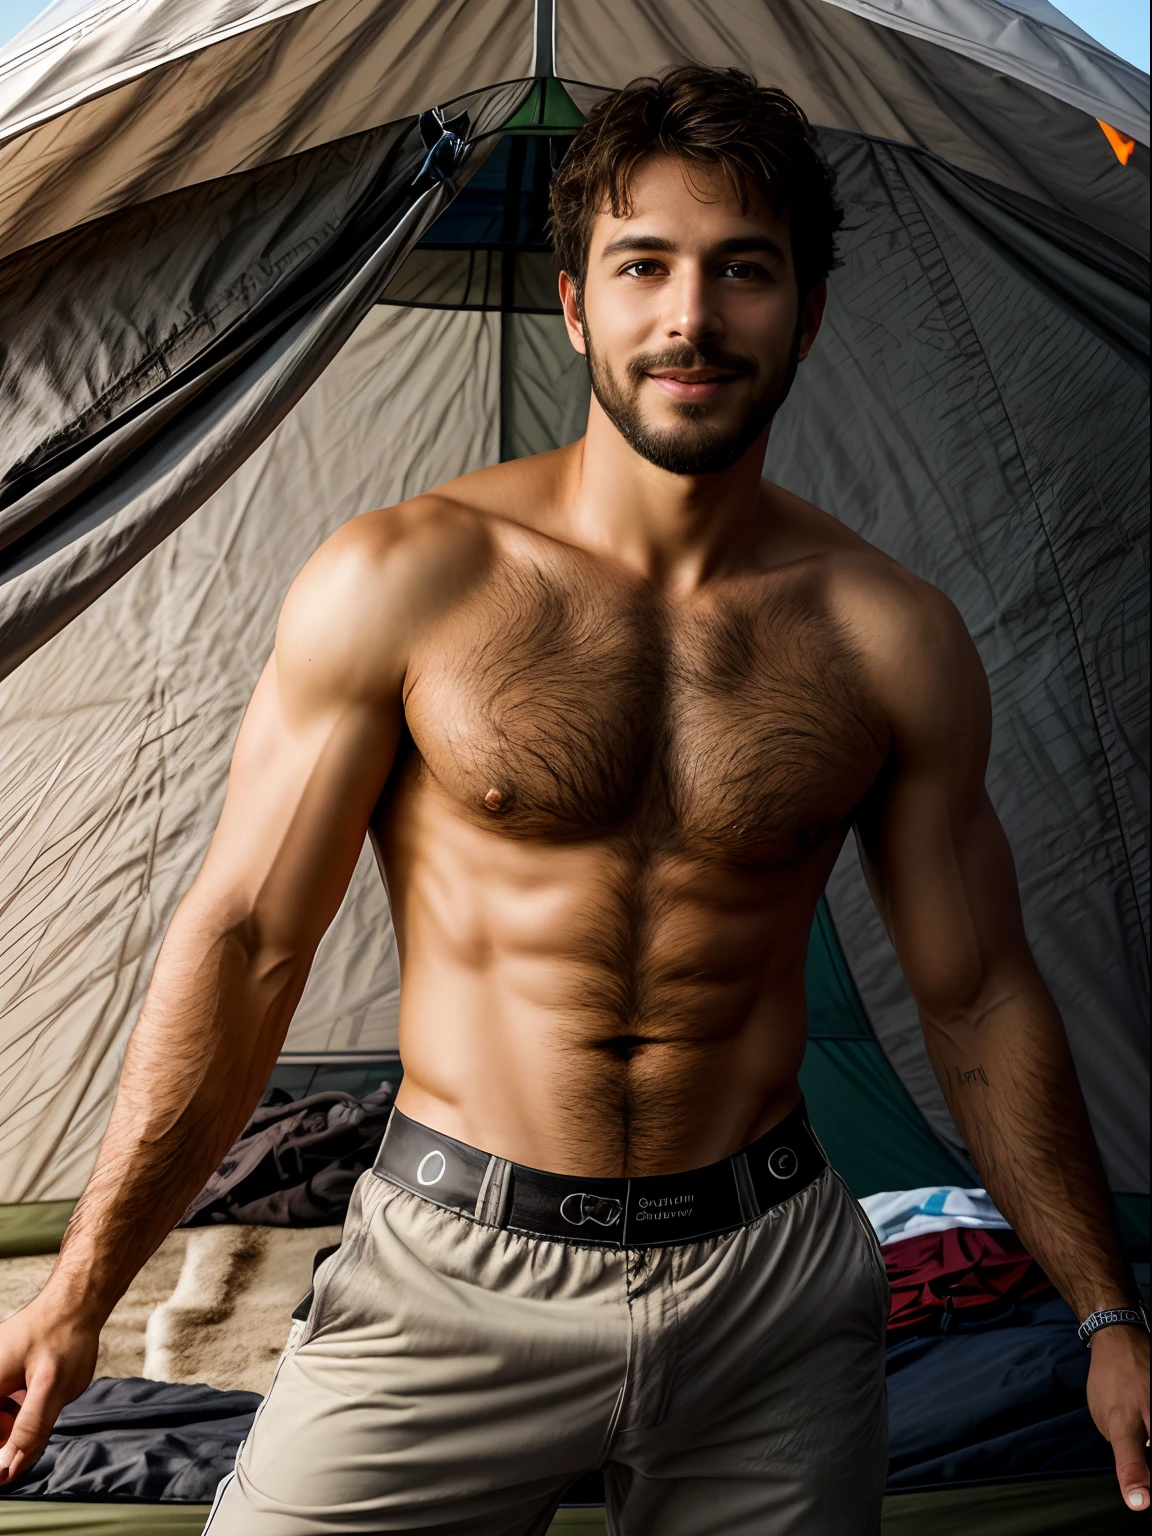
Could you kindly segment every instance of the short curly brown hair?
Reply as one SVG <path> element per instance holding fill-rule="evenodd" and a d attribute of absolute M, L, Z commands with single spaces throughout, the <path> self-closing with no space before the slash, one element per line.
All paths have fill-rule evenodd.
<path fill-rule="evenodd" d="M 835 238 L 843 219 L 833 176 L 803 110 L 780 89 L 762 87 L 740 70 L 683 65 L 657 78 L 639 77 L 598 104 L 571 143 L 555 175 L 551 190 L 553 243 L 558 263 L 583 293 L 592 225 L 598 213 L 608 206 L 616 218 L 630 215 L 630 182 L 639 163 L 650 154 L 669 154 L 689 163 L 719 168 L 745 206 L 750 187 L 759 191 L 778 215 L 789 215 L 794 263 L 801 297 L 826 277 L 836 264 Z"/>

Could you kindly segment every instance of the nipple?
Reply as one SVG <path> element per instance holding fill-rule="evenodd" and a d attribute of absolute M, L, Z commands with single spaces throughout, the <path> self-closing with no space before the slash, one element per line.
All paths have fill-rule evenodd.
<path fill-rule="evenodd" d="M 497 814 L 505 808 L 506 798 L 503 792 L 498 787 L 491 787 L 483 798 L 483 804 L 492 814 Z"/>

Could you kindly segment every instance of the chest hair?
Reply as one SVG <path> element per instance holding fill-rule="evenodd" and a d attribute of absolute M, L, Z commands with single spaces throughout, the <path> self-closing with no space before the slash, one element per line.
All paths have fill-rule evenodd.
<path fill-rule="evenodd" d="M 648 845 L 744 862 L 802 855 L 851 812 L 880 766 L 882 731 L 868 703 L 856 659 L 831 619 L 816 608 L 802 586 L 770 575 L 732 582 L 686 607 L 671 608 L 648 589 L 553 579 L 529 567 L 507 574 L 461 612 L 406 705 L 414 742 L 427 769 L 468 814 L 511 836 L 561 841 L 628 832 Z"/>

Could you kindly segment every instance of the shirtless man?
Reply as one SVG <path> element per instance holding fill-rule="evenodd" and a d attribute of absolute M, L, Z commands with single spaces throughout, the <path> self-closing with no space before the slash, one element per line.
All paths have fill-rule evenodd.
<path fill-rule="evenodd" d="M 212 1536 L 309 1536 L 321 1532 L 542 1533 L 563 1490 L 581 1469 L 604 1466 L 611 1529 L 639 1536 L 859 1536 L 877 1530 L 885 1474 L 884 1357 L 887 1286 L 872 1232 L 807 1128 L 796 1076 L 805 1048 L 804 957 L 815 905 L 850 828 L 922 1016 L 931 1058 L 974 1159 L 998 1204 L 1080 1317 L 1135 1302 L 1060 1020 L 1025 944 L 1009 847 L 982 785 L 991 724 L 988 691 L 976 652 L 952 604 L 816 508 L 760 478 L 771 422 L 819 328 L 838 215 L 829 177 L 793 104 L 741 77 L 694 69 L 620 92 L 576 136 L 553 194 L 565 321 L 595 385 L 586 439 L 555 453 L 486 470 L 349 524 L 320 549 L 295 582 L 239 737 L 219 831 L 163 945 L 96 1169 L 44 1292 L 0 1329 L 0 1391 L 28 1390 L 5 1455 L 27 1467 L 61 1407 L 89 1382 L 102 1322 L 247 1120 L 275 1061 L 312 960 L 370 831 L 388 884 L 401 956 L 403 1082 L 377 1165 L 357 1185 L 340 1250 L 325 1263 L 208 1528 Z M 1131 1507 L 1146 1508 L 1147 1335 L 1124 1324 L 1092 1336 L 1089 1398 Z"/>

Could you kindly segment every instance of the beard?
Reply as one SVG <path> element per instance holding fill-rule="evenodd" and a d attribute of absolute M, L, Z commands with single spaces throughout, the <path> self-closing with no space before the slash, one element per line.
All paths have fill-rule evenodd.
<path fill-rule="evenodd" d="M 645 375 L 653 371 L 710 367 L 732 374 L 753 375 L 757 372 L 749 360 L 711 347 L 697 348 L 687 345 L 635 357 L 628 362 L 625 380 L 620 380 L 596 352 L 585 325 L 585 345 L 592 391 L 609 419 L 634 451 L 658 468 L 677 475 L 696 476 L 718 473 L 733 466 L 751 447 L 782 406 L 792 386 L 798 366 L 801 326 L 798 321 L 783 376 L 768 377 L 752 394 L 739 418 L 721 427 L 708 421 L 711 404 L 675 403 L 674 408 L 681 424 L 673 427 L 655 427 L 644 420 L 640 405 L 640 389 Z"/>

